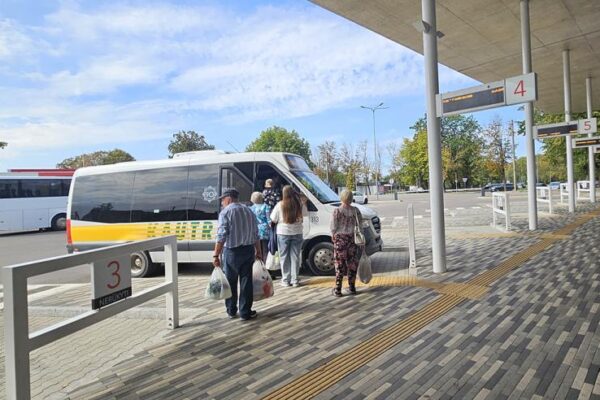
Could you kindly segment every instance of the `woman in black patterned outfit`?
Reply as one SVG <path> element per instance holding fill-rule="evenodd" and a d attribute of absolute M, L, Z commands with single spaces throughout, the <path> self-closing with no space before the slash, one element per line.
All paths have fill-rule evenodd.
<path fill-rule="evenodd" d="M 351 205 L 353 198 L 352 192 L 348 190 L 343 190 L 340 196 L 342 204 L 334 210 L 330 226 L 333 240 L 334 252 L 334 258 L 336 277 L 336 283 L 332 292 L 335 297 L 342 297 L 342 282 L 344 274 L 348 276 L 349 293 L 355 296 L 356 292 L 355 284 L 360 253 L 359 248 L 354 241 L 354 231 L 358 221 L 363 221 L 359 210 Z"/>

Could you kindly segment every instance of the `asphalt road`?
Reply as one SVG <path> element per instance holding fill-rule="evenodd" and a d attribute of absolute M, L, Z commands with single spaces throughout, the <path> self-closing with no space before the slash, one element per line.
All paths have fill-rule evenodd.
<path fill-rule="evenodd" d="M 397 200 L 376 200 L 373 195 L 369 199 L 367 206 L 372 208 L 378 213 L 380 217 L 386 217 L 405 216 L 408 205 L 412 203 L 415 215 L 430 215 L 429 193 L 412 193 L 410 194 L 400 194 Z M 444 208 L 453 209 L 460 207 L 464 208 L 481 207 L 491 204 L 491 195 L 487 192 L 485 197 L 481 198 L 479 192 L 449 192 L 444 194 Z"/>
<path fill-rule="evenodd" d="M 34 231 L 20 233 L 0 234 L 0 267 L 44 259 L 68 254 L 66 250 L 66 241 L 65 232 L 53 232 Z M 51 284 L 74 283 L 87 283 L 91 281 L 89 265 L 82 265 L 61 271 L 37 276 L 29 279 L 28 284 Z M 212 271 L 212 266 L 208 264 L 180 264 L 178 273 L 182 276 L 209 275 Z M 0 275 L 0 284 L 3 284 L 1 273 Z"/>
<path fill-rule="evenodd" d="M 0 234 L 0 267 L 20 263 L 38 260 L 67 254 L 65 232 L 23 232 L 25 233 Z M 401 194 L 398 200 L 383 200 L 377 201 L 373 199 L 366 205 L 372 208 L 382 217 L 393 217 L 406 215 L 406 207 L 412 202 L 416 215 L 430 216 L 429 207 L 429 193 L 416 193 L 414 194 Z M 90 268 L 87 264 L 66 270 L 43 275 L 29 279 L 29 284 L 90 283 Z M 450 209 L 458 207 L 468 208 L 477 206 L 482 207 L 491 202 L 491 197 L 480 198 L 478 192 L 460 192 L 444 194 L 445 207 Z M 180 264 L 179 273 L 183 276 L 189 276 L 210 274 L 212 267 L 208 264 Z M 0 284 L 2 280 L 0 275 Z"/>

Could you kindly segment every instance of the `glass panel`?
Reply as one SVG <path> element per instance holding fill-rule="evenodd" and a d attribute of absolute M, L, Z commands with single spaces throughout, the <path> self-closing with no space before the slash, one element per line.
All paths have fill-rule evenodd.
<path fill-rule="evenodd" d="M 33 179 L 21 179 L 20 182 L 19 193 L 19 197 L 47 197 L 51 196 L 50 191 L 50 184 L 51 180 Z"/>
<path fill-rule="evenodd" d="M 18 180 L 12 179 L 5 179 L 0 181 L 0 198 L 18 198 Z"/>
<path fill-rule="evenodd" d="M 131 217 L 131 222 L 170 221 L 183 221 L 187 220 L 187 191 L 188 167 L 178 167 L 176 168 L 167 168 L 151 170 L 138 171 L 135 176 L 133 192 L 133 201 Z"/>
<path fill-rule="evenodd" d="M 71 219 L 89 221 L 109 223 L 130 222 L 131 199 L 135 172 L 118 173 L 86 176 L 78 177 L 74 183 L 74 191 L 71 209 Z"/>
<path fill-rule="evenodd" d="M 189 171 L 188 202 L 188 220 L 217 220 L 220 205 L 218 191 L 218 185 L 219 167 L 216 165 L 200 165 L 196 166 L 191 166 Z"/>
<path fill-rule="evenodd" d="M 294 156 L 286 155 L 285 157 L 287 161 L 290 168 L 291 169 L 295 169 L 307 171 L 310 171 L 310 168 L 304 159 L 298 156 Z"/>
<path fill-rule="evenodd" d="M 62 196 L 68 196 L 69 194 L 70 187 L 71 181 L 70 179 L 63 179 L 62 181 L 61 179 Z"/>
<path fill-rule="evenodd" d="M 293 174 L 299 179 L 303 186 L 307 188 L 310 192 L 318 198 L 321 203 L 330 203 L 339 201 L 338 195 L 317 176 L 313 173 L 308 171 L 292 171 Z"/>
<path fill-rule="evenodd" d="M 240 194 L 239 202 L 246 204 L 251 203 L 250 200 L 252 192 L 252 188 L 250 184 L 245 180 L 242 177 L 237 171 L 230 169 L 223 169 L 221 173 L 221 193 L 231 188 L 235 188 Z"/>

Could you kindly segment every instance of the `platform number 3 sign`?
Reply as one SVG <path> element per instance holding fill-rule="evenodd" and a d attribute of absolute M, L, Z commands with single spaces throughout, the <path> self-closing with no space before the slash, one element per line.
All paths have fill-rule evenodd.
<path fill-rule="evenodd" d="M 516 104 L 537 100 L 537 90 L 536 73 L 530 73 L 523 75 L 517 76 L 505 79 L 505 100 L 507 105 Z"/>
<path fill-rule="evenodd" d="M 93 262 L 92 267 L 92 309 L 97 309 L 131 296 L 131 263 L 129 254 Z"/>

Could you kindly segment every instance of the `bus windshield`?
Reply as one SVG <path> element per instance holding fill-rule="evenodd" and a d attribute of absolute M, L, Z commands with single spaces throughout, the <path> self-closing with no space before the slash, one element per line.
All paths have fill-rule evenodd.
<path fill-rule="evenodd" d="M 339 198 L 337 194 L 328 186 L 316 175 L 310 171 L 304 171 L 292 170 L 293 175 L 300 180 L 300 181 L 311 193 L 317 197 L 320 202 L 325 204 L 328 203 L 339 202 Z"/>

